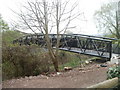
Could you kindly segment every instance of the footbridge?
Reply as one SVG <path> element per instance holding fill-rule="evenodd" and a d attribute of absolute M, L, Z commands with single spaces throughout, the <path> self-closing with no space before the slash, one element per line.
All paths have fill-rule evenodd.
<path fill-rule="evenodd" d="M 120 49 L 119 45 L 111 43 L 118 40 L 114 38 L 101 37 L 97 36 L 86 35 L 80 34 L 61 34 L 59 35 L 60 41 L 59 50 L 61 50 L 77 53 L 88 55 L 95 56 L 108 59 L 109 61 L 111 58 L 113 53 L 114 54 L 120 54 Z M 27 35 L 19 38 L 13 41 L 13 44 L 18 43 L 20 45 L 27 45 L 36 44 L 42 47 L 46 47 L 46 42 L 45 38 L 43 34 L 34 34 L 30 35 Z M 50 41 L 53 48 L 56 48 L 57 39 L 57 35 L 55 34 L 49 34 Z"/>

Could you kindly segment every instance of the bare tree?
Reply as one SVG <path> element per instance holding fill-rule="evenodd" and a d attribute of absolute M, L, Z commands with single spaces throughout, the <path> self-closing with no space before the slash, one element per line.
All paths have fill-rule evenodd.
<path fill-rule="evenodd" d="M 119 22 L 118 18 L 119 20 L 117 7 L 118 6 L 118 2 L 110 2 L 112 3 L 105 4 L 102 6 L 100 10 L 96 11 L 94 15 L 95 17 L 95 19 L 97 23 L 96 24 L 99 28 L 101 30 L 105 33 L 107 30 L 107 34 L 109 31 L 110 34 L 116 38 L 120 39 L 120 28 L 118 27 L 120 27 L 118 22 Z"/>
<path fill-rule="evenodd" d="M 64 2 L 62 3 L 61 1 L 57 0 L 55 0 L 51 2 L 47 2 L 46 0 L 42 0 L 42 2 L 34 1 L 36 2 L 27 2 L 27 5 L 24 6 L 24 11 L 22 11 L 22 9 L 20 14 L 18 14 L 21 18 L 21 19 L 23 22 L 25 26 L 26 26 L 35 33 L 37 32 L 35 31 L 38 31 L 44 35 L 46 41 L 48 52 L 49 50 L 49 55 L 53 63 L 54 67 L 57 72 L 59 71 L 58 65 L 58 61 L 59 57 L 58 56 L 60 40 L 60 35 L 61 33 L 65 33 L 69 27 L 70 30 L 70 26 L 69 26 L 72 21 L 73 20 L 75 19 L 83 13 L 77 12 L 75 10 L 77 6 L 77 2 L 76 2 L 70 7 L 69 8 L 72 8 L 69 10 L 67 9 L 68 7 L 67 6 L 69 2 L 69 1 Z M 49 35 L 52 31 L 56 32 L 57 36 L 57 42 L 56 47 L 54 50 L 53 48 L 50 41 Z"/>

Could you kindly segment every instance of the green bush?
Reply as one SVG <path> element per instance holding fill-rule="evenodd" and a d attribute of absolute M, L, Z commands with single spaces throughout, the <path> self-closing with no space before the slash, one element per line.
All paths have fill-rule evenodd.
<path fill-rule="evenodd" d="M 111 79 L 117 77 L 119 77 L 120 79 L 120 66 L 118 66 L 114 67 L 109 68 L 108 72 L 107 70 L 107 79 Z"/>
<path fill-rule="evenodd" d="M 43 50 L 39 48 L 40 47 L 34 45 L 30 46 L 20 46 L 14 45 L 16 46 L 9 46 L 3 47 L 2 52 L 3 52 L 2 57 L 2 69 L 3 69 L 2 71 L 3 80 L 8 79 L 10 79 L 16 77 L 22 77 L 20 76 L 24 77 L 25 76 L 36 75 L 40 74 L 44 72 L 48 72 L 49 70 L 49 68 L 51 64 L 49 57 L 47 52 L 44 52 L 43 54 Z"/>

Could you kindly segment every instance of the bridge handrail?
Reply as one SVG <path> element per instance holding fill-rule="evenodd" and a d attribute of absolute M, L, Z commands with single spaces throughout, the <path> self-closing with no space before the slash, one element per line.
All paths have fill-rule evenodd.
<path fill-rule="evenodd" d="M 98 39 L 98 38 L 103 38 L 101 39 L 102 40 L 102 39 L 107 39 L 107 40 L 119 40 L 115 38 L 101 37 L 101 36 L 85 35 L 85 34 L 59 34 L 59 35 L 66 35 L 67 36 L 68 35 L 69 36 L 70 35 L 70 36 L 86 36 L 86 37 L 91 37 L 92 39 L 94 38 L 95 39 L 95 38 Z M 30 35 L 27 35 L 17 38 L 18 40 L 19 38 L 26 37 L 26 36 L 30 36 Z M 31 34 L 31 35 L 43 35 L 43 34 Z M 49 35 L 53 35 L 53 36 L 58 34 L 49 34 Z M 92 38 L 92 37 L 94 37 Z"/>
<path fill-rule="evenodd" d="M 117 40 L 119 39 L 113 38 L 104 37 L 98 36 L 89 35 L 81 34 L 74 34 L 72 35 L 77 35 L 84 36 L 93 37 L 105 39 L 113 40 Z"/>
<path fill-rule="evenodd" d="M 119 40 L 115 38 L 112 38 L 105 37 L 97 36 L 89 35 L 81 34 L 58 34 L 61 35 L 68 35 L 73 36 L 71 35 L 78 36 L 85 36 L 92 37 L 105 39 L 114 40 Z M 48 34 L 51 35 L 58 35 L 56 34 Z M 37 34 L 40 35 L 44 35 L 42 34 Z"/>

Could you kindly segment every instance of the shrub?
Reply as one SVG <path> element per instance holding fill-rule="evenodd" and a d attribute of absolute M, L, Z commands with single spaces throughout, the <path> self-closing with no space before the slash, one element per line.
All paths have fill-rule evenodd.
<path fill-rule="evenodd" d="M 14 45 L 16 46 L 9 46 L 3 47 L 2 52 L 3 52 L 2 57 L 3 78 L 3 80 L 8 79 L 10 79 L 16 77 L 21 77 L 33 75 L 37 75 L 44 72 L 48 72 L 49 70 L 49 68 L 51 64 L 49 57 L 47 53 L 48 52 L 44 52 L 43 54 L 43 50 L 39 48 L 40 47 L 34 45 L 30 46 L 20 46 Z"/>
<path fill-rule="evenodd" d="M 108 72 L 107 70 L 107 79 L 111 79 L 117 77 L 119 77 L 120 79 L 120 66 L 118 66 L 114 67 L 109 68 Z"/>
<path fill-rule="evenodd" d="M 69 60 L 68 59 L 70 58 L 67 58 L 71 55 L 70 54 L 64 51 L 60 51 L 59 54 L 59 63 L 60 65 L 63 64 L 67 63 Z"/>

